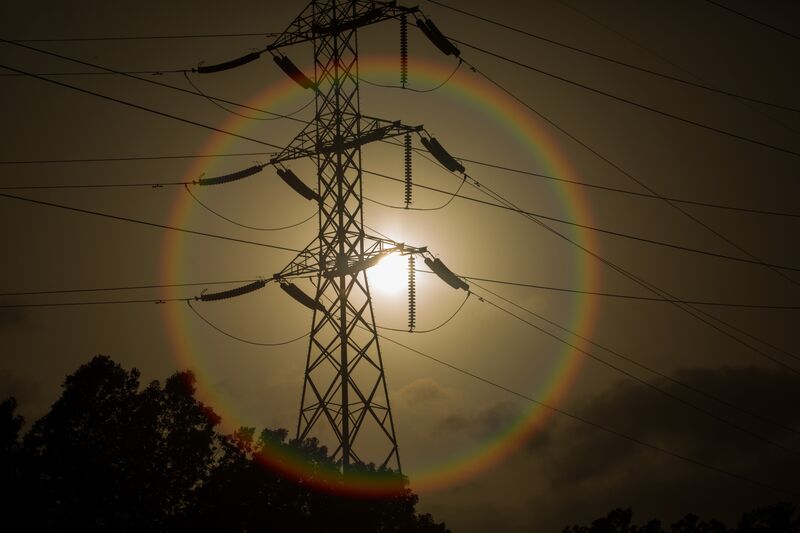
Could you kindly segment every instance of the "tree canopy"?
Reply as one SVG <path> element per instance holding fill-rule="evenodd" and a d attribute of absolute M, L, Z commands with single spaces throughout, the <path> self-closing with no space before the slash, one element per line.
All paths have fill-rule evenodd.
<path fill-rule="evenodd" d="M 594 520 L 590 526 L 581 526 L 575 525 L 566 527 L 562 533 L 800 533 L 800 518 L 794 505 L 786 501 L 772 505 L 759 508 L 743 513 L 740 520 L 735 528 L 729 528 L 719 521 L 714 519 L 707 521 L 702 521 L 697 515 L 689 514 L 671 526 L 669 530 L 663 528 L 659 520 L 652 520 L 641 526 L 632 525 L 633 514 L 632 510 L 618 508 L 609 512 L 607 516 Z"/>
<path fill-rule="evenodd" d="M 136 369 L 126 370 L 107 356 L 97 356 L 65 379 L 62 394 L 46 415 L 36 421 L 20 441 L 23 419 L 15 413 L 16 403 L 12 397 L 0 404 L 0 472 L 3 476 L 4 527 L 41 531 L 260 531 L 447 532 L 445 525 L 415 511 L 418 497 L 405 486 L 389 497 L 365 499 L 319 490 L 300 479 L 289 479 L 264 466 L 263 456 L 269 448 L 282 447 L 304 457 L 311 466 L 310 475 L 320 468 L 336 471 L 336 464 L 317 440 L 287 441 L 287 430 L 264 429 L 256 438 L 256 428 L 243 428 L 231 435 L 222 435 L 217 429 L 221 418 L 195 398 L 195 378 L 191 372 L 176 372 L 162 384 L 157 380 L 140 389 L 140 374 Z"/>

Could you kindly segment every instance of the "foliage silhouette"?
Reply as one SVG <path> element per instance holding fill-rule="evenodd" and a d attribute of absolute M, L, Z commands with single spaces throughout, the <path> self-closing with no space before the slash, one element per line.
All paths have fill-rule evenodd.
<path fill-rule="evenodd" d="M 126 370 L 106 356 L 97 356 L 64 380 L 62 395 L 19 442 L 23 419 L 15 414 L 16 402 L 12 397 L 0 404 L 0 473 L 3 477 L 3 530 L 62 531 L 239 531 L 262 531 L 447 532 L 447 528 L 427 515 L 415 514 L 416 496 L 401 482 L 402 490 L 387 498 L 369 499 L 352 497 L 317 489 L 309 480 L 324 469 L 338 471 L 326 449 L 315 440 L 287 441 L 287 431 L 266 429 L 255 439 L 255 428 L 243 428 L 227 437 L 216 431 L 221 418 L 194 397 L 195 379 L 191 372 L 176 372 L 162 384 L 156 380 L 140 390 L 138 370 Z M 290 479 L 264 466 L 267 450 L 284 449 L 310 464 L 304 478 Z M 388 475 L 377 471 L 367 475 Z"/>
<path fill-rule="evenodd" d="M 689 514 L 671 526 L 668 533 L 672 533 L 800 533 L 800 517 L 795 506 L 786 502 L 782 502 L 769 506 L 743 513 L 741 518 L 736 528 L 730 529 L 718 520 L 713 519 L 708 522 L 702 521 L 697 515 Z M 609 512 L 607 516 L 593 521 L 591 526 L 580 526 L 574 525 L 564 528 L 563 533 L 667 533 L 658 520 L 652 520 L 643 526 L 631 525 L 633 514 L 631 509 L 622 509 L 618 508 Z"/>

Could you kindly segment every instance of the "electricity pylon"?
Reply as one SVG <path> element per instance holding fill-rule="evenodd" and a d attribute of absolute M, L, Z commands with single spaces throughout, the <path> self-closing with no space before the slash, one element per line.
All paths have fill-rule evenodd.
<path fill-rule="evenodd" d="M 360 109 L 358 63 L 358 27 L 400 17 L 415 10 L 396 6 L 394 2 L 347 0 L 324 0 L 312 2 L 267 49 L 283 69 L 298 82 L 315 92 L 316 116 L 271 163 L 279 168 L 284 178 L 298 179 L 282 163 L 302 156 L 316 159 L 318 190 L 308 192 L 319 204 L 319 230 L 317 238 L 275 277 L 290 294 L 303 301 L 303 296 L 294 285 L 282 281 L 282 277 L 310 273 L 315 275 L 316 291 L 313 301 L 307 296 L 304 303 L 314 309 L 296 437 L 305 438 L 316 432 L 329 430 L 336 440 L 335 458 L 341 461 L 343 472 L 354 464 L 374 463 L 400 472 L 400 460 L 380 346 L 365 269 L 389 252 L 418 253 L 424 250 L 365 234 L 363 220 L 361 148 L 364 144 L 422 129 L 361 115 Z M 277 51 L 285 46 L 308 41 L 313 42 L 314 62 L 313 79 L 307 77 Z"/>

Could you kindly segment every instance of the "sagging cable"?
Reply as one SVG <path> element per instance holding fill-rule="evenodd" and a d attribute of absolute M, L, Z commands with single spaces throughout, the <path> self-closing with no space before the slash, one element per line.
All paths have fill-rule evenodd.
<path fill-rule="evenodd" d="M 321 199 L 318 193 L 309 187 L 291 170 L 278 167 L 277 166 L 276 171 L 283 181 L 299 194 L 308 200 L 314 200 L 320 203 Z"/>
<path fill-rule="evenodd" d="M 205 301 L 203 302 L 211 301 L 215 301 L 227 299 L 243 295 L 263 288 L 267 284 L 266 280 L 259 280 L 240 287 L 224 291 L 212 293 L 203 292 L 199 297 L 195 297 L 195 300 Z"/>
<path fill-rule="evenodd" d="M 316 87 L 313 81 L 306 76 L 286 55 L 274 55 L 273 60 L 285 73 L 299 85 L 305 89 L 315 89 Z"/>
<path fill-rule="evenodd" d="M 447 39 L 430 19 L 417 19 L 416 23 L 430 41 L 446 55 L 453 55 L 456 57 L 460 57 L 460 50 L 448 39 Z"/>
<path fill-rule="evenodd" d="M 232 69 L 249 63 L 259 58 L 262 52 L 253 52 L 244 56 L 222 63 L 211 65 L 200 65 L 196 68 L 193 68 L 192 71 L 201 74 L 213 73 Z"/>
<path fill-rule="evenodd" d="M 431 137 L 428 139 L 421 137 L 421 142 L 430 153 L 445 167 L 452 172 L 459 172 L 463 174 L 465 171 L 465 167 L 449 154 L 440 144 L 435 137 Z"/>
<path fill-rule="evenodd" d="M 298 287 L 291 282 L 281 281 L 279 287 L 297 301 L 310 309 L 319 311 L 327 314 L 327 310 L 321 302 L 312 298 L 305 293 Z"/>
<path fill-rule="evenodd" d="M 441 260 L 437 258 L 431 259 L 426 257 L 423 262 L 438 276 L 449 285 L 455 289 L 462 289 L 469 292 L 469 285 L 447 268 Z"/>
<path fill-rule="evenodd" d="M 216 185 L 236 181 L 255 174 L 263 170 L 264 165 L 255 165 L 253 166 L 239 171 L 224 175 L 208 178 L 200 178 L 192 183 L 202 186 Z"/>

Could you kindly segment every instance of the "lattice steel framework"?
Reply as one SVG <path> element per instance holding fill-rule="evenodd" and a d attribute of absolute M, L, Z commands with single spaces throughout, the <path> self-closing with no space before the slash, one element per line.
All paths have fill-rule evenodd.
<path fill-rule="evenodd" d="M 327 311 L 314 310 L 297 431 L 298 439 L 331 432 L 337 444 L 334 454 L 346 471 L 351 464 L 370 462 L 400 471 L 400 460 L 381 353 L 365 269 L 358 268 L 393 247 L 404 251 L 403 245 L 364 235 L 361 166 L 361 145 L 368 142 L 420 129 L 362 116 L 360 112 L 358 66 L 358 27 L 397 16 L 408 11 L 389 2 L 338 0 L 313 1 L 271 46 L 271 50 L 304 41 L 313 41 L 316 117 L 284 151 L 273 159 L 274 163 L 310 155 L 316 159 L 320 205 L 318 238 L 284 270 L 284 274 L 313 271 L 317 273 L 315 298 Z"/>

